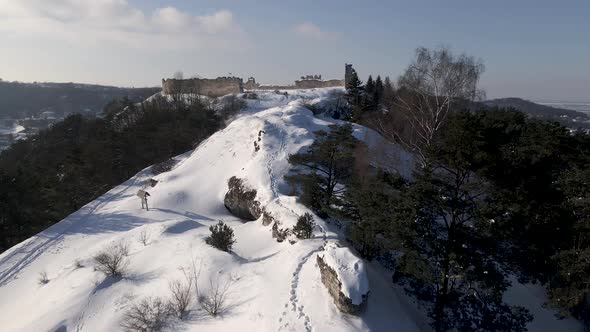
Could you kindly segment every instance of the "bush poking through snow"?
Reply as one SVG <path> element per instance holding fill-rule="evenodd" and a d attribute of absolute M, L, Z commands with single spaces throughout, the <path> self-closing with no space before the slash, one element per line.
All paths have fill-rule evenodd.
<path fill-rule="evenodd" d="M 211 235 L 206 238 L 205 242 L 210 245 L 224 251 L 229 252 L 235 242 L 233 229 L 229 226 L 225 224 L 221 221 L 216 225 L 209 226 L 209 230 L 211 231 Z"/>
<path fill-rule="evenodd" d="M 293 228 L 293 233 L 297 238 L 302 239 L 309 239 L 312 237 L 315 224 L 313 216 L 309 213 L 306 212 L 305 214 L 299 217 L 296 224 Z"/>
<path fill-rule="evenodd" d="M 154 298 L 146 298 L 137 303 L 133 304 L 125 313 L 122 321 L 120 325 L 124 331 L 131 332 L 155 332 L 164 330 L 168 325 L 168 320 L 171 313 L 170 306 L 165 301 L 158 297 Z"/>
<path fill-rule="evenodd" d="M 46 271 L 43 271 L 39 273 L 38 283 L 41 285 L 44 285 L 48 283 L 49 281 Z"/>
<path fill-rule="evenodd" d="M 276 239 L 278 243 L 279 242 L 283 242 L 291 233 L 291 230 L 288 228 L 278 228 L 281 223 L 277 220 L 276 219 L 272 226 L 272 237 Z"/>
<path fill-rule="evenodd" d="M 142 229 L 139 235 L 139 242 L 143 244 L 146 247 L 149 242 L 150 238 L 150 234 L 146 228 Z"/>
<path fill-rule="evenodd" d="M 188 309 L 193 298 L 193 279 L 190 275 L 186 275 L 185 281 L 179 280 L 174 280 L 169 283 L 169 287 L 171 294 L 170 307 L 173 312 L 179 319 L 183 320 L 188 312 Z"/>
<path fill-rule="evenodd" d="M 226 308 L 226 303 L 228 291 L 231 285 L 230 280 L 222 282 L 218 279 L 214 280 L 210 278 L 210 287 L 207 291 L 199 293 L 198 298 L 199 303 L 201 306 L 210 316 L 215 317 L 223 313 Z"/>
<path fill-rule="evenodd" d="M 124 275 L 124 268 L 126 267 L 127 263 L 126 255 L 128 254 L 128 246 L 120 244 L 116 244 L 109 247 L 100 252 L 93 257 L 95 264 L 95 270 L 103 273 L 109 277 L 119 277 Z"/>
<path fill-rule="evenodd" d="M 130 252 L 129 245 L 130 244 L 126 241 L 121 241 L 115 245 L 122 254 L 124 256 L 128 256 Z"/>
<path fill-rule="evenodd" d="M 78 269 L 83 268 L 84 266 L 81 260 L 80 259 L 76 259 L 75 262 L 75 268 Z"/>

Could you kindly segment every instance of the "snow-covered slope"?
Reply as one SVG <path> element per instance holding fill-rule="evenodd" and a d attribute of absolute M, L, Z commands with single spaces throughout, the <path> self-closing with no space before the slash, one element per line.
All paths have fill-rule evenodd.
<path fill-rule="evenodd" d="M 249 101 L 248 109 L 226 128 L 211 137 L 194 150 L 178 157 L 179 162 L 173 170 L 155 177 L 160 181 L 150 192 L 150 211 L 144 211 L 135 193 L 144 187 L 151 173 L 146 169 L 53 226 L 0 255 L 0 317 L 2 331 L 117 331 L 124 312 L 134 302 L 148 296 L 169 297 L 168 282 L 183 276 L 181 268 L 188 266 L 194 258 L 201 266 L 200 287 L 207 288 L 210 280 L 229 280 L 231 284 L 226 313 L 214 319 L 197 310 L 193 311 L 186 322 L 180 322 L 174 329 L 189 331 L 415 331 L 425 326 L 424 317 L 400 291 L 392 288 L 390 281 L 370 265 L 368 273 L 371 290 L 367 311 L 360 317 L 344 315 L 338 311 L 320 280 L 319 270 L 315 266 L 315 257 L 329 241 L 339 241 L 338 233 L 319 219 L 313 239 L 292 244 L 272 240 L 270 229 L 259 221 L 244 223 L 227 212 L 222 203 L 230 176 L 245 178 L 258 192 L 258 199 L 278 219 L 287 225 L 295 223 L 297 216 L 308 211 L 289 196 L 283 177 L 289 168 L 286 157 L 311 144 L 314 130 L 325 129 L 336 120 L 318 118 L 301 106 L 301 99 L 324 100 L 336 89 L 291 91 L 288 97 L 261 91 L 259 99 Z M 113 243 L 127 243 L 130 251 L 127 277 L 118 280 L 107 278 L 93 269 L 92 256 Z M 234 228 L 237 241 L 231 253 L 222 252 L 205 244 L 204 239 L 209 233 L 208 227 L 222 220 Z M 362 127 L 355 127 L 355 134 L 373 145 L 380 145 L 378 135 Z M 410 158 L 392 148 L 401 158 L 401 168 L 409 171 Z M 149 243 L 145 246 L 138 240 L 142 233 L 150 234 Z M 253 145 L 262 130 L 261 150 L 256 152 Z M 41 285 L 37 278 L 45 271 L 50 281 Z"/>
<path fill-rule="evenodd" d="M 339 122 L 332 119 L 316 117 L 303 106 L 304 102 L 325 105 L 340 88 L 289 91 L 288 96 L 267 92 L 258 92 L 259 99 L 247 100 L 248 106 L 228 127 L 212 136 L 194 150 L 177 157 L 178 163 L 172 171 L 155 176 L 160 181 L 154 188 L 146 187 L 152 172 L 148 168 L 48 229 L 14 247 L 0 255 L 0 331 L 119 331 L 122 315 L 132 304 L 148 296 L 170 297 L 168 283 L 183 276 L 182 268 L 187 268 L 193 260 L 202 266 L 199 287 L 207 289 L 210 279 L 231 282 L 226 312 L 213 319 L 194 306 L 187 320 L 174 326 L 174 330 L 191 331 L 429 331 L 426 317 L 401 290 L 393 286 L 387 272 L 373 262 L 365 264 L 370 292 L 366 311 L 359 317 L 340 314 L 320 279 L 315 257 L 331 242 L 341 242 L 340 230 L 315 218 L 318 225 L 313 238 L 292 244 L 276 242 L 271 236 L 271 228 L 258 221 L 245 223 L 228 213 L 223 204 L 228 179 L 233 176 L 243 178 L 258 191 L 257 200 L 287 227 L 292 226 L 299 215 L 310 211 L 296 202 L 283 178 L 289 168 L 286 157 L 303 149 L 313 141 L 313 132 Z M 576 331 L 581 326 L 575 320 L 556 320 L 550 310 L 540 307 L 545 298 L 542 289 L 517 284 L 507 295 L 516 303 L 526 305 L 536 316 L 529 330 Z M 373 163 L 392 166 L 404 176 L 411 176 L 412 158 L 400 148 L 384 142 L 378 134 L 361 126 L 355 126 L 355 134 L 372 148 Z M 118 281 L 94 271 L 92 257 L 106 246 L 125 242 L 129 248 L 127 275 Z M 209 233 L 208 228 L 221 220 L 234 228 L 237 241 L 231 253 L 225 253 L 205 244 L 204 239 Z M 150 211 L 143 211 L 136 191 L 147 188 L 150 193 Z M 44 271 L 50 282 L 41 285 L 37 280 Z M 139 241 L 142 233 L 149 234 L 149 243 L 145 246 Z M 346 280 L 352 289 L 366 286 L 364 278 L 362 285 Z M 260 150 L 255 152 L 254 143 L 261 132 Z"/>

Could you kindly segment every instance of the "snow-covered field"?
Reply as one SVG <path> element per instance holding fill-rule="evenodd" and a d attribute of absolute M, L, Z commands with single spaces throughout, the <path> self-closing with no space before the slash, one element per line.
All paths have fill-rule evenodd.
<path fill-rule="evenodd" d="M 558 102 L 538 102 L 538 104 L 540 104 L 557 108 L 565 109 L 582 112 L 587 114 L 590 115 L 590 103 L 581 103 L 583 102 L 576 103 Z"/>
<path fill-rule="evenodd" d="M 218 318 L 209 317 L 195 305 L 187 320 L 176 325 L 173 329 L 184 331 L 413 331 L 428 330 L 426 317 L 401 290 L 393 286 L 387 273 L 379 265 L 366 264 L 367 279 L 358 287 L 370 287 L 367 310 L 359 317 L 340 313 L 320 280 L 316 257 L 328 243 L 341 241 L 340 230 L 315 218 L 318 224 L 313 238 L 292 244 L 276 242 L 271 236 L 271 228 L 258 221 L 244 223 L 228 213 L 222 202 L 231 175 L 246 179 L 258 192 L 257 200 L 287 226 L 294 225 L 298 216 L 308 211 L 291 196 L 283 177 L 290 168 L 286 157 L 303 149 L 313 141 L 314 132 L 338 121 L 314 116 L 312 112 L 302 106 L 302 101 L 326 102 L 335 89 L 289 91 L 289 97 L 261 91 L 258 100 L 249 100 L 247 109 L 225 129 L 215 134 L 195 149 L 177 157 L 178 163 L 173 170 L 154 177 L 160 182 L 154 187 L 145 189 L 150 193 L 150 211 L 142 210 L 136 191 L 146 187 L 146 181 L 151 177 L 149 167 L 53 226 L 0 255 L 0 331 L 119 331 L 121 318 L 132 303 L 148 296 L 169 297 L 168 283 L 183 276 L 182 268 L 187 268 L 194 259 L 202 268 L 199 287 L 207 289 L 210 279 L 230 282 L 227 310 Z M 92 256 L 113 243 L 127 243 L 130 249 L 127 275 L 121 279 L 106 278 L 93 269 Z M 389 161 L 395 161 L 400 172 L 407 175 L 411 168 L 411 158 L 399 148 L 384 143 L 377 134 L 363 127 L 355 126 L 355 135 L 369 143 L 377 157 L 386 154 Z M 223 252 L 205 244 L 204 239 L 209 233 L 208 228 L 221 220 L 234 228 L 237 242 L 232 253 Z M 256 152 L 253 145 L 262 129 L 261 149 Z M 38 281 L 41 272 L 46 272 L 49 282 L 41 285 Z M 142 233 L 149 234 L 148 244 L 144 246 L 139 240 Z M 571 328 L 549 318 L 554 327 Z"/>

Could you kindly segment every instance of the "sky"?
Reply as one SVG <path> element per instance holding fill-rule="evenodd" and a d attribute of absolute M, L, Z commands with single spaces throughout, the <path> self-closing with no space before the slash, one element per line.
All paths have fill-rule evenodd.
<path fill-rule="evenodd" d="M 590 102 L 590 0 L 497 0 L 493 1 L 437 0 L 394 1 L 358 0 L 329 1 L 325 0 L 270 1 L 258 0 L 0 0 L 0 78 L 5 80 L 95 83 L 122 86 L 159 86 L 162 80 L 180 70 L 186 76 L 217 77 L 231 74 L 245 78 L 253 75 L 260 83 L 289 84 L 302 75 L 319 74 L 328 79 L 343 77 L 344 63 L 352 63 L 363 80 L 370 74 L 389 76 L 395 81 L 413 59 L 416 47 L 450 47 L 455 54 L 465 53 L 482 60 L 486 68 L 480 83 L 488 98 L 517 97 L 540 101 Z"/>

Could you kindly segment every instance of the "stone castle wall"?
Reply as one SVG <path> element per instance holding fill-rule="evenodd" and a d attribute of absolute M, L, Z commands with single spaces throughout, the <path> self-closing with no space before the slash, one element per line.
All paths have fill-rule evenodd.
<path fill-rule="evenodd" d="M 344 80 L 327 80 L 327 81 L 312 79 L 306 79 L 304 80 L 299 80 L 295 81 L 295 88 L 298 89 L 323 88 L 330 87 L 335 87 L 344 86 Z"/>
<path fill-rule="evenodd" d="M 229 94 L 235 94 L 243 92 L 243 86 L 242 79 L 237 77 L 221 77 L 214 79 L 202 79 L 198 78 L 188 79 L 162 79 L 162 90 L 164 94 L 185 93 L 194 93 L 211 97 L 218 97 Z"/>
<path fill-rule="evenodd" d="M 346 85 L 350 77 L 354 71 L 351 64 L 345 64 L 345 79 L 341 80 L 322 80 L 320 75 L 312 75 L 302 76 L 302 80 L 296 80 L 294 85 L 278 85 L 262 86 L 255 81 L 254 77 L 250 77 L 245 84 L 240 77 L 219 77 L 215 79 L 203 79 L 199 78 L 187 79 L 162 79 L 162 90 L 164 94 L 168 94 L 181 93 L 186 94 L 193 93 L 213 97 L 218 97 L 230 94 L 244 93 L 244 89 L 251 90 L 281 90 L 304 89 L 336 87 L 342 87 Z"/>

